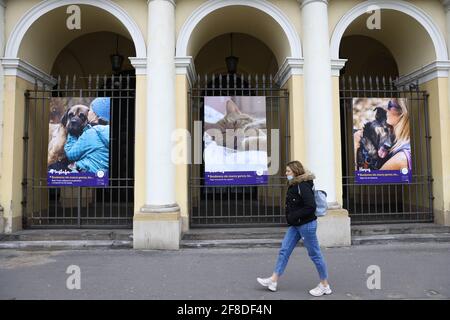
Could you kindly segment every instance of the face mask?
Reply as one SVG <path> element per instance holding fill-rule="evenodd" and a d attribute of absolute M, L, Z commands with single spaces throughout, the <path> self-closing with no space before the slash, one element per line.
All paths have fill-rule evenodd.
<path fill-rule="evenodd" d="M 290 175 L 286 177 L 288 178 L 287 179 L 290 181 L 294 178 L 294 177 Z"/>

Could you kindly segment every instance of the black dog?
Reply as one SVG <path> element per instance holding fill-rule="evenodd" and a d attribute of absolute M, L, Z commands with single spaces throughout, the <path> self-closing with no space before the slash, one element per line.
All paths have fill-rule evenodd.
<path fill-rule="evenodd" d="M 375 120 L 364 124 L 363 133 L 357 154 L 357 161 L 358 169 L 364 169 L 379 170 L 387 160 L 389 152 L 395 140 L 393 129 L 387 122 L 387 114 L 386 110 L 380 107 L 378 107 L 373 110 L 376 111 Z"/>

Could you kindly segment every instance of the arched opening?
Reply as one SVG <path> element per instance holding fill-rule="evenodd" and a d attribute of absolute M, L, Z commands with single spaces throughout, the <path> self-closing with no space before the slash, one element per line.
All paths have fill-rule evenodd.
<path fill-rule="evenodd" d="M 212 39 L 222 34 L 242 32 L 252 36 L 267 44 L 273 51 L 277 59 L 279 65 L 281 65 L 286 57 L 298 58 L 302 58 L 302 50 L 300 40 L 295 29 L 289 20 L 275 5 L 263 0 L 231 0 L 226 2 L 219 0 L 212 0 L 200 6 L 187 20 L 180 31 L 177 42 L 177 57 L 196 56 L 200 49 Z"/>
<path fill-rule="evenodd" d="M 203 133 L 208 133 L 208 128 L 216 126 L 238 113 L 253 123 L 263 124 L 266 133 L 264 151 L 268 166 L 275 170 L 261 185 L 254 181 L 242 184 L 239 178 L 212 184 L 208 169 L 209 137 L 205 138 L 202 145 L 202 154 L 206 155 L 201 164 L 191 164 L 189 170 L 189 214 L 191 227 L 251 225 L 281 225 L 284 220 L 282 191 L 285 185 L 282 176 L 283 166 L 288 158 L 288 102 L 288 92 L 275 83 L 274 76 L 287 58 L 296 55 L 300 57 L 299 43 L 295 44 L 286 32 L 286 26 L 282 26 L 270 13 L 251 6 L 263 3 L 263 1 L 243 1 L 241 5 L 232 5 L 211 10 L 196 21 L 194 12 L 192 22 L 187 22 L 180 33 L 177 50 L 177 56 L 192 56 L 199 77 L 189 93 L 189 131 L 194 132 L 194 123 L 202 122 Z M 230 55 L 238 58 L 237 70 L 233 72 L 227 67 L 226 60 Z M 220 108 L 227 101 L 232 101 L 239 111 Z M 235 140 L 233 152 L 239 154 L 251 150 L 239 150 L 238 144 Z M 230 128 L 235 132 L 246 129 L 236 121 L 236 127 Z M 243 177 L 245 172 L 242 167 L 235 172 L 242 172 Z M 236 174 L 227 169 L 224 174 Z M 257 110 L 253 109 L 256 105 L 261 107 Z M 219 2 L 211 0 L 211 4 Z"/>
<path fill-rule="evenodd" d="M 135 53 L 134 45 L 130 39 L 116 33 L 103 31 L 83 35 L 73 40 L 61 50 L 55 60 L 51 70 L 51 75 L 55 76 L 76 75 L 83 77 L 87 77 L 90 75 L 111 75 L 115 72 L 112 69 L 111 55 L 118 53 L 123 57 L 123 62 L 120 70 L 117 74 L 134 74 L 134 69 L 127 57 L 133 57 Z"/>
<path fill-rule="evenodd" d="M 384 58 L 386 51 L 390 52 L 398 67 L 398 72 L 400 76 L 410 73 L 436 60 L 436 55 L 432 39 L 423 26 L 410 16 L 404 13 L 393 10 L 381 10 L 381 21 L 382 25 L 381 29 L 376 29 L 372 30 L 367 27 L 367 15 L 362 15 L 355 19 L 347 28 L 340 43 L 340 53 L 346 53 L 352 55 L 350 52 L 342 52 L 346 49 L 345 45 L 349 40 L 357 49 L 360 59 L 367 59 L 371 58 L 375 65 L 379 64 Z M 367 38 L 371 38 L 387 49 L 382 50 L 372 45 L 371 49 L 378 50 L 379 56 L 376 56 L 365 47 L 367 43 Z M 340 55 L 340 59 L 347 57 Z M 354 54 L 353 58 L 359 59 Z M 416 50 L 419 46 L 422 50 Z M 360 36 L 357 38 L 353 37 Z"/>
<path fill-rule="evenodd" d="M 340 49 L 340 57 L 344 57 L 348 60 L 344 68 L 340 73 L 348 77 L 353 77 L 365 75 L 371 75 L 389 78 L 390 77 L 398 77 L 399 73 L 397 63 L 391 52 L 380 42 L 370 37 L 358 35 L 351 35 L 343 38 Z M 364 48 L 364 53 L 362 54 L 360 50 L 355 50 L 355 48 Z"/>
<path fill-rule="evenodd" d="M 128 58 L 142 55 L 142 43 L 134 43 L 140 36 L 134 27 L 130 29 L 130 20 L 124 25 L 125 14 L 113 4 L 106 12 L 104 8 L 106 1 L 97 5 L 79 5 L 83 14 L 81 30 L 69 30 L 66 26 L 66 7 L 59 6 L 36 18 L 34 23 L 27 28 L 17 49 L 18 57 L 56 79 L 55 85 L 28 91 L 26 97 L 25 135 L 31 137 L 26 142 L 26 162 L 25 179 L 29 181 L 24 192 L 26 206 L 24 210 L 24 227 L 73 227 L 77 228 L 96 227 L 131 228 L 134 211 L 134 143 L 135 121 L 135 92 L 136 86 L 135 71 Z M 70 115 L 74 107 L 81 115 L 80 133 L 75 136 L 63 120 L 65 114 Z M 54 171 L 76 173 L 82 178 L 66 184 L 55 183 Z M 70 159 L 67 146 L 72 136 L 79 151 Z M 94 110 L 101 121 L 89 119 L 88 110 Z M 101 169 L 96 168 L 90 161 L 103 162 Z M 92 131 L 98 134 L 83 140 L 83 136 Z M 100 107 L 94 106 L 94 101 L 106 101 Z M 112 55 L 119 63 L 113 64 Z M 87 176 L 94 172 L 93 180 Z M 63 27 L 55 28 L 59 23 Z"/>
<path fill-rule="evenodd" d="M 420 91 L 417 82 L 409 83 L 405 86 L 397 86 L 397 79 L 413 72 L 437 60 L 436 43 L 425 26 L 410 14 L 391 8 L 381 8 L 381 29 L 371 29 L 367 27 L 367 15 L 355 9 L 342 19 L 336 30 L 332 40 L 332 55 L 336 55 L 336 48 L 339 49 L 339 58 L 348 60 L 345 67 L 341 70 L 340 85 L 340 101 L 343 189 L 343 205 L 349 211 L 353 224 L 368 223 L 422 222 L 431 222 L 433 218 L 432 204 L 429 200 L 431 195 L 430 168 L 430 161 L 425 155 L 430 146 L 427 118 L 428 114 L 426 92 Z M 406 162 L 390 168 L 386 163 L 392 164 L 396 153 L 396 143 L 399 139 L 395 126 L 390 124 L 386 115 L 391 112 L 387 105 L 395 99 L 400 100 L 407 106 L 402 114 L 408 115 L 408 137 L 404 142 Z M 379 135 L 374 135 L 375 142 L 369 146 L 369 127 L 377 126 L 387 132 L 392 142 L 381 145 L 382 140 Z M 395 181 L 380 177 L 386 174 L 395 175 L 405 169 L 410 178 Z M 373 180 L 361 180 L 362 176 L 366 177 L 367 169 Z M 361 139 L 354 139 L 359 133 L 363 134 Z M 336 40 L 339 33 L 341 37 L 338 46 Z M 372 146 L 376 152 L 367 152 Z M 340 29 L 345 24 L 345 30 Z M 351 22 L 349 16 L 354 18 Z"/>
<path fill-rule="evenodd" d="M 275 75 L 278 70 L 278 64 L 275 56 L 265 43 L 254 37 L 243 33 L 227 33 L 216 37 L 204 45 L 196 56 L 194 61 L 196 69 L 199 74 L 227 74 L 226 57 L 233 55 L 239 58 L 237 72 L 237 74 L 253 75 L 258 74 L 263 75 Z"/>

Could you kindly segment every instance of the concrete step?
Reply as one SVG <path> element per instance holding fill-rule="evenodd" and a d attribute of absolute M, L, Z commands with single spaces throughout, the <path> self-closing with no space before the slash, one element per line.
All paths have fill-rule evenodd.
<path fill-rule="evenodd" d="M 279 248 L 283 239 L 224 239 L 220 240 L 181 240 L 180 247 L 184 249 L 209 248 L 256 248 L 260 247 L 269 248 Z"/>
<path fill-rule="evenodd" d="M 6 234 L 0 235 L 0 241 L 116 241 L 131 241 L 133 236 L 131 229 L 104 230 L 92 229 L 54 229 L 50 230 L 34 229 L 29 230 L 24 230 L 16 232 L 12 234 Z"/>
<path fill-rule="evenodd" d="M 246 239 L 282 239 L 287 229 L 286 227 L 270 227 L 266 228 L 228 228 L 206 229 L 192 229 L 187 232 L 183 235 L 183 240 L 189 241 L 214 240 L 223 240 Z"/>
<path fill-rule="evenodd" d="M 384 244 L 407 243 L 418 243 L 441 242 L 450 242 L 450 233 L 441 233 L 425 234 L 396 234 L 382 235 L 360 236 L 352 236 L 352 245 L 367 245 Z"/>
<path fill-rule="evenodd" d="M 379 235 L 402 234 L 431 234 L 446 233 L 450 233 L 450 226 L 443 226 L 431 223 L 407 223 L 405 224 L 391 224 L 369 225 L 352 226 L 351 230 L 352 234 L 352 237 L 357 236 L 370 236 Z"/>
<path fill-rule="evenodd" d="M 285 232 L 287 228 L 285 227 L 270 227 L 268 228 L 229 228 L 207 229 L 192 229 L 185 233 L 180 244 L 181 248 L 189 249 L 200 248 L 244 248 L 267 247 L 280 247 Z"/>
<path fill-rule="evenodd" d="M 92 249 L 129 249 L 133 247 L 132 229 L 103 230 L 93 229 L 48 229 L 44 230 L 40 229 L 32 229 L 19 231 L 12 234 L 4 234 L 0 235 L 0 249 L 31 250 L 69 250 Z"/>
<path fill-rule="evenodd" d="M 55 240 L 45 241 L 47 240 L 39 241 L 13 241 L 0 241 L 0 249 L 27 250 L 70 250 L 93 249 L 131 249 L 133 245 L 132 241 L 128 240 Z"/>
<path fill-rule="evenodd" d="M 273 227 L 271 228 L 233 228 L 211 229 L 192 229 L 188 232 L 184 234 L 181 243 L 181 248 L 240 248 L 263 247 L 279 247 L 286 231 L 287 227 Z M 450 227 L 446 227 L 433 224 L 398 224 L 396 225 L 378 225 L 352 226 L 352 245 L 388 244 L 392 243 L 405 243 L 450 242 Z"/>
<path fill-rule="evenodd" d="M 223 239 L 213 239 L 191 240 L 182 239 L 181 244 L 181 248 L 191 249 L 198 248 L 249 248 L 262 247 L 279 248 L 282 241 L 282 237 L 278 238 L 245 238 Z M 437 233 L 435 234 L 400 234 L 382 235 L 360 236 L 356 236 L 352 237 L 352 245 L 364 245 L 387 244 L 416 243 L 445 242 L 450 242 L 450 233 Z M 300 241 L 299 246 L 304 246 Z"/>

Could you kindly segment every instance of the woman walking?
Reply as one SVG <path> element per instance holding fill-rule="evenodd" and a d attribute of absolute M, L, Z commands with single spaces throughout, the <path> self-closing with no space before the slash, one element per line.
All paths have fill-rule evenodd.
<path fill-rule="evenodd" d="M 324 295 L 328 295 L 332 293 L 328 280 L 327 266 L 322 255 L 316 233 L 317 227 L 316 206 L 313 189 L 315 176 L 310 172 L 305 170 L 302 164 L 298 161 L 294 161 L 287 164 L 286 175 L 289 185 L 286 197 L 286 217 L 289 227 L 283 240 L 274 272 L 270 278 L 257 278 L 257 281 L 263 286 L 274 292 L 277 290 L 277 285 L 279 277 L 283 274 L 291 254 L 300 239 L 302 239 L 305 247 L 319 274 L 320 282 L 317 287 L 309 291 L 310 294 L 317 297 Z"/>

